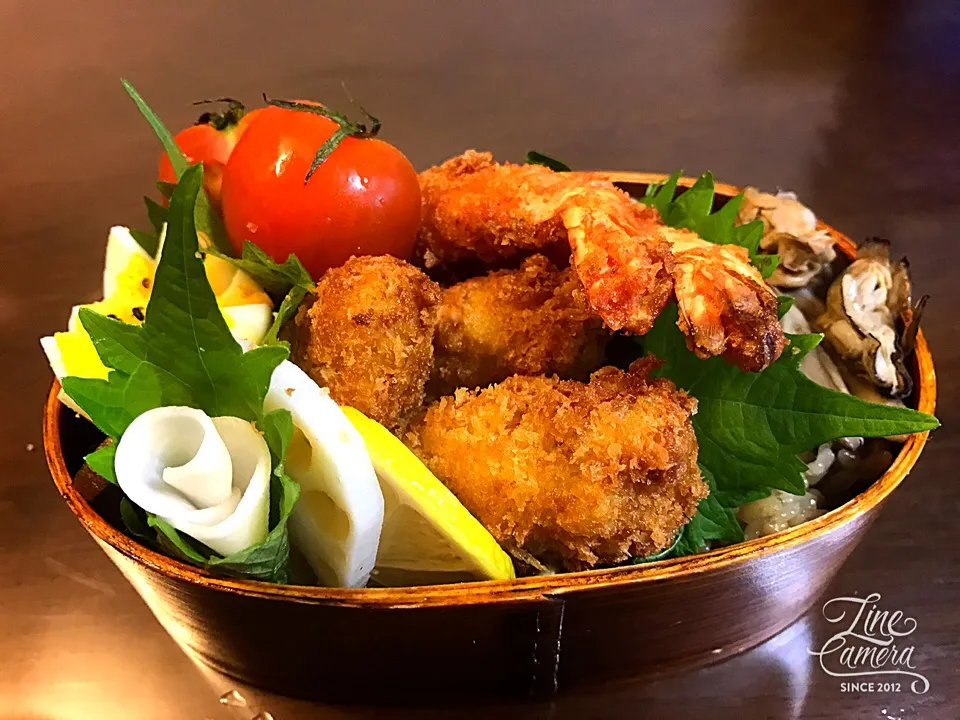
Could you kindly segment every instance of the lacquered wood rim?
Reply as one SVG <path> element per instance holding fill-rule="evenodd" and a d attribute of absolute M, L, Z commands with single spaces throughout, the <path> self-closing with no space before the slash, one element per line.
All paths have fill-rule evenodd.
<path fill-rule="evenodd" d="M 904 444 L 888 470 L 865 491 L 837 509 L 786 531 L 698 555 L 635 566 L 602 569 L 511 580 L 400 588 L 372 588 L 354 589 L 283 585 L 218 578 L 205 571 L 167 557 L 142 546 L 106 522 L 74 488 L 62 451 L 60 432 L 61 403 L 58 398 L 60 384 L 55 379 L 45 404 L 43 433 L 46 459 L 55 484 L 68 506 L 90 533 L 128 558 L 174 580 L 247 596 L 312 604 L 377 608 L 381 609 L 533 601 L 592 589 L 676 580 L 711 571 L 728 570 L 751 559 L 785 550 L 833 531 L 881 505 L 913 468 L 927 441 L 929 432 L 913 434 Z M 916 343 L 918 411 L 934 414 L 936 403 L 936 380 L 932 356 L 921 330 Z M 668 176 L 656 173 L 602 172 L 613 182 L 639 184 L 657 183 Z M 833 236 L 842 251 L 852 258 L 857 245 L 842 233 L 820 221 L 819 226 Z M 732 197 L 742 191 L 734 185 L 715 183 L 718 195 Z M 678 183 L 687 188 L 697 179 L 684 176 Z"/>

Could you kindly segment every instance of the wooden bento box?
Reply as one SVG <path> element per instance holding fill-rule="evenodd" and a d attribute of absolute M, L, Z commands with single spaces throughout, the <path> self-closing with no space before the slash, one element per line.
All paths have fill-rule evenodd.
<path fill-rule="evenodd" d="M 73 482 L 83 458 L 100 440 L 94 428 L 58 402 L 59 383 L 53 383 L 43 418 L 46 455 L 56 486 L 74 514 L 138 592 L 164 628 L 188 652 L 215 669 L 251 685 L 288 695 L 351 703 L 436 701 L 450 698 L 490 700 L 544 698 L 570 688 L 700 665 L 738 654 L 778 633 L 809 610 L 878 515 L 885 500 L 904 480 L 924 448 L 927 432 L 910 436 L 887 471 L 863 493 L 836 509 L 787 531 L 699 555 L 641 565 L 503 581 L 389 589 L 349 589 L 278 585 L 222 579 L 152 551 L 131 539 L 97 511 L 99 486 Z M 913 359 L 917 410 L 934 412 L 936 385 L 932 359 L 921 332 Z M 609 173 L 610 179 L 632 190 L 663 178 L 659 174 Z M 853 241 L 828 226 L 840 250 L 851 257 L 856 250 Z M 717 184 L 717 197 L 733 197 L 739 189 Z"/>

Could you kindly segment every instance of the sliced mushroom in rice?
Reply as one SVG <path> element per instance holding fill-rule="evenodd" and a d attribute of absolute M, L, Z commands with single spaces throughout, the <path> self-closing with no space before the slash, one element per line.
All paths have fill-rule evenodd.
<path fill-rule="evenodd" d="M 821 344 L 814 348 L 801 360 L 800 370 L 809 378 L 820 385 L 829 389 L 846 393 L 850 392 L 839 370 L 831 357 Z M 784 315 L 781 320 L 784 331 L 791 334 L 808 334 L 812 332 L 811 328 L 805 316 L 798 306 L 794 305 Z"/>
<path fill-rule="evenodd" d="M 911 381 L 904 366 L 904 359 L 913 349 L 924 298 L 913 308 L 906 262 L 890 263 L 888 243 L 872 239 L 861 246 L 856 260 L 830 284 L 825 306 L 809 286 L 790 291 L 795 303 L 780 320 L 786 333 L 805 334 L 814 329 L 824 331 L 826 340 L 807 354 L 800 365 L 804 374 L 822 386 L 853 394 L 868 401 L 904 406 L 892 393 L 902 396 L 910 393 Z M 803 476 L 807 490 L 802 496 L 775 490 L 767 497 L 744 504 L 736 511 L 747 539 L 770 535 L 805 522 L 840 504 L 881 475 L 891 465 L 893 445 L 889 441 L 905 442 L 906 435 L 883 439 L 839 438 L 800 456 L 808 466 Z"/>
<path fill-rule="evenodd" d="M 756 220 L 763 222 L 764 231 L 759 247 L 762 252 L 780 255 L 780 262 L 770 281 L 771 285 L 788 288 L 797 288 L 805 286 L 828 264 L 835 259 L 834 238 L 827 232 L 817 228 L 817 220 L 813 212 L 798 201 L 795 194 L 781 191 L 775 195 L 761 192 L 755 188 L 749 186 L 744 192 L 744 197 L 738 213 L 738 224 L 744 224 Z"/>
<path fill-rule="evenodd" d="M 911 305 L 911 291 L 906 261 L 890 262 L 888 241 L 871 238 L 859 248 L 856 260 L 833 281 L 827 293 L 826 310 L 817 320 L 818 329 L 824 333 L 827 345 L 841 362 L 841 369 L 849 373 L 851 389 L 858 395 L 856 379 L 864 380 L 885 398 L 902 398 L 912 392 L 912 381 L 903 360 L 913 347 L 922 301 L 915 312 Z"/>

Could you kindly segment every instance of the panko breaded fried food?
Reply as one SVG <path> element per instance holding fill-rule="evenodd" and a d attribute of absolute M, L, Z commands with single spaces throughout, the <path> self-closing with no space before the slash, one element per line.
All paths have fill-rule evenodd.
<path fill-rule="evenodd" d="M 298 312 L 294 334 L 295 359 L 318 384 L 329 389 L 332 398 L 340 404 L 352 406 L 392 430 L 400 430 L 424 402 L 424 389 L 433 366 L 433 339 L 440 293 L 439 287 L 420 270 L 405 262 L 389 256 L 353 257 L 342 266 L 329 270 L 317 283 L 315 301 Z"/>
<path fill-rule="evenodd" d="M 591 306 L 611 330 L 620 330 L 639 335 L 646 333 L 671 297 L 673 290 L 673 258 L 668 244 L 659 232 L 662 226 L 659 215 L 655 209 L 639 203 L 611 185 L 612 191 L 604 189 L 582 194 L 563 213 L 572 252 L 573 264 Z"/>
<path fill-rule="evenodd" d="M 559 270 L 543 255 L 535 255 L 525 260 L 519 269 L 497 271 L 453 285 L 442 292 L 435 341 L 435 366 L 429 389 L 434 396 L 449 394 L 458 388 L 484 387 L 513 375 L 552 375 L 583 380 L 601 364 L 608 335 L 601 320 L 589 307 L 578 279 L 570 268 Z"/>
<path fill-rule="evenodd" d="M 739 247 L 712 245 L 692 232 L 665 227 L 655 208 L 640 204 L 595 173 L 558 173 L 540 166 L 496 164 L 488 153 L 468 152 L 420 174 L 423 191 L 423 222 L 418 242 L 424 266 L 440 267 L 470 259 L 494 265 L 541 250 L 557 257 L 561 240 L 568 243 L 572 264 L 591 308 L 601 317 L 608 328 L 641 335 L 647 332 L 667 302 L 675 295 L 680 307 L 680 329 L 687 335 L 689 347 L 702 357 L 718 354 L 747 371 L 761 371 L 778 358 L 786 342 L 776 315 L 776 294 L 750 262 L 749 254 Z"/>
<path fill-rule="evenodd" d="M 690 420 L 697 402 L 666 379 L 648 378 L 649 360 L 639 360 L 627 372 L 607 366 L 594 373 L 588 383 L 551 378 L 515 376 L 482 391 L 460 391 L 435 403 L 405 436 L 409 446 L 506 548 L 527 552 L 548 565 L 577 570 L 649 555 L 669 546 L 709 491 L 697 467 L 698 444 Z"/>
<path fill-rule="evenodd" d="M 751 263 L 747 249 L 734 245 L 717 245 L 704 240 L 691 231 L 664 227 L 662 232 L 670 243 L 674 256 L 675 292 L 679 310 L 678 326 L 686 334 L 688 347 L 701 358 L 718 355 L 746 371 L 761 371 L 777 359 L 787 343 L 777 313 L 777 292 L 765 282 L 759 271 Z"/>
<path fill-rule="evenodd" d="M 489 267 L 503 267 L 511 259 L 541 252 L 556 260 L 570 256 L 566 233 L 553 197 L 563 184 L 561 175 L 539 165 L 501 165 L 493 161 L 492 154 L 469 150 L 419 174 L 422 200 L 422 219 L 416 252 L 427 268 L 477 260 Z"/>
<path fill-rule="evenodd" d="M 469 152 L 421 173 L 422 222 L 418 240 L 418 255 L 426 268 L 474 261 L 489 267 L 502 267 L 539 251 L 562 265 L 571 256 L 590 304 L 612 330 L 624 329 L 639 334 L 647 332 L 672 294 L 671 257 L 668 245 L 658 233 L 658 213 L 638 203 L 608 181 L 590 173 L 558 173 L 540 165 L 495 164 L 490 153 Z"/>

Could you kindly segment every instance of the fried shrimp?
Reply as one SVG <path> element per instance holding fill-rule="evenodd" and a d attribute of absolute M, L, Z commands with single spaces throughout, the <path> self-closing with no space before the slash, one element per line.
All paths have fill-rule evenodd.
<path fill-rule="evenodd" d="M 697 467 L 698 444 L 690 421 L 697 402 L 667 380 L 648 378 L 649 361 L 639 360 L 626 372 L 608 366 L 595 372 L 588 383 L 542 377 L 514 377 L 482 391 L 463 390 L 432 405 L 406 436 L 407 443 L 504 547 L 528 553 L 547 564 L 577 570 L 651 554 L 668 547 L 709 491 Z"/>
<path fill-rule="evenodd" d="M 678 325 L 687 337 L 687 346 L 701 358 L 718 355 L 746 371 L 761 371 L 776 360 L 782 352 L 786 341 L 777 313 L 777 293 L 769 286 L 751 263 L 746 249 L 735 245 L 718 245 L 705 241 L 691 231 L 664 227 L 661 231 L 671 246 L 674 257 L 675 292 L 679 310 Z"/>
<path fill-rule="evenodd" d="M 563 213 L 574 266 L 591 306 L 611 330 L 621 330 L 640 335 L 647 333 L 672 294 L 673 286 L 673 259 L 668 245 L 658 233 L 661 225 L 657 211 L 635 202 L 624 193 L 612 186 L 581 194 Z"/>
<path fill-rule="evenodd" d="M 488 267 L 502 267 L 512 260 L 540 251 L 552 257 L 558 252 L 562 259 L 570 256 L 557 197 L 565 184 L 563 176 L 539 165 L 501 165 L 494 162 L 490 153 L 470 151 L 419 173 L 422 201 L 422 221 L 418 239 L 417 254 L 426 268 L 476 261 Z"/>
<path fill-rule="evenodd" d="M 742 247 L 713 245 L 693 233 L 665 227 L 656 209 L 640 204 L 596 173 L 558 173 L 541 166 L 496 164 L 489 153 L 468 152 L 420 174 L 423 191 L 423 222 L 419 238 L 421 261 L 429 268 L 472 259 L 492 267 L 539 251 L 557 258 L 564 243 L 589 304 L 609 329 L 641 335 L 649 331 L 664 306 L 675 294 L 680 308 L 680 326 L 688 338 L 689 347 L 700 356 L 720 355 L 747 371 L 760 371 L 778 358 L 786 342 L 776 316 L 776 295 L 751 264 L 747 253 Z"/>
<path fill-rule="evenodd" d="M 489 153 L 468 152 L 420 174 L 423 202 L 423 219 L 418 241 L 420 261 L 428 268 L 471 261 L 495 268 L 540 251 L 561 265 L 571 256 L 591 306 L 612 330 L 622 329 L 639 334 L 647 332 L 672 294 L 672 261 L 668 245 L 658 233 L 657 212 L 639 204 L 608 181 L 589 173 L 558 173 L 538 165 L 497 164 Z"/>
<path fill-rule="evenodd" d="M 483 387 L 513 375 L 555 375 L 583 380 L 601 364 L 607 335 L 600 318 L 591 311 L 579 282 L 571 269 L 558 270 L 545 256 L 536 255 L 525 260 L 519 269 L 498 271 L 459 283 L 443 291 L 435 340 L 435 370 L 430 385 L 431 395 L 451 394 L 455 389 Z"/>
<path fill-rule="evenodd" d="M 317 284 L 313 305 L 300 307 L 292 334 L 296 361 L 320 386 L 329 388 L 331 397 L 339 403 L 354 407 L 392 430 L 401 429 L 424 400 L 424 389 L 433 366 L 433 338 L 440 295 L 440 288 L 418 269 L 390 256 L 350 258 L 343 266 L 329 270 Z"/>

